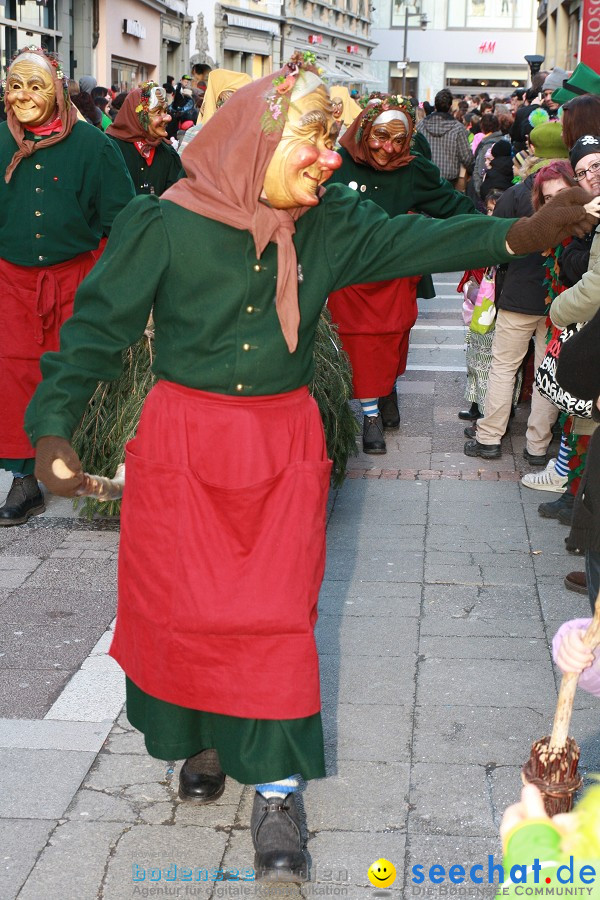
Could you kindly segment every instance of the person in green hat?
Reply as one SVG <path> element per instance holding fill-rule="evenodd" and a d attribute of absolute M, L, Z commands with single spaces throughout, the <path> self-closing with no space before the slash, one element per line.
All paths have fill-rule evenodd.
<path fill-rule="evenodd" d="M 579 63 L 569 78 L 563 80 L 562 87 L 558 87 L 552 94 L 552 100 L 558 103 L 563 104 L 577 96 L 585 94 L 600 94 L 600 75 L 584 63 Z"/>

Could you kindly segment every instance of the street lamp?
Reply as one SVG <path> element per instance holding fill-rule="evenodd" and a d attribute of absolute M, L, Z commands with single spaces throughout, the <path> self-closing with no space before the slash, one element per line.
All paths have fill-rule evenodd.
<path fill-rule="evenodd" d="M 404 37 L 403 58 L 403 65 L 397 67 L 402 69 L 402 94 L 406 95 L 406 75 L 409 62 L 407 55 L 408 25 L 409 18 L 414 17 L 418 17 L 420 21 L 420 30 L 425 31 L 429 23 L 427 15 L 421 11 L 420 0 L 416 0 L 414 7 L 414 12 L 410 13 L 408 3 L 405 3 Z"/>

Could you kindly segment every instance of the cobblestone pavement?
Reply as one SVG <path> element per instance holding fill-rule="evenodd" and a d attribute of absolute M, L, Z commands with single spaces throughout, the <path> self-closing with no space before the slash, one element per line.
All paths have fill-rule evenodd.
<path fill-rule="evenodd" d="M 463 456 L 463 425 L 457 418 L 464 386 L 463 333 L 453 275 L 436 278 L 439 299 L 422 303 L 406 375 L 399 380 L 402 416 L 400 431 L 390 434 L 386 457 L 356 456 L 344 486 L 330 497 L 327 562 L 318 627 L 329 778 L 309 784 L 304 794 L 313 880 L 301 888 L 264 888 L 249 882 L 182 881 L 181 867 L 192 867 L 194 880 L 210 869 L 242 870 L 253 863 L 249 825 L 253 791 L 230 780 L 220 801 L 203 809 L 176 800 L 179 763 L 153 760 L 125 718 L 122 673 L 106 654 L 114 615 L 118 529 L 115 523 L 85 523 L 75 518 L 69 502 L 52 499 L 47 513 L 20 528 L 0 529 L 0 797 L 0 898 L 8 900 L 124 900 L 147 896 L 202 897 L 282 896 L 387 896 L 369 885 L 366 869 L 379 856 L 395 864 L 398 876 L 386 895 L 396 898 L 425 895 L 412 881 L 412 866 L 486 863 L 489 853 L 499 862 L 498 825 L 503 808 L 518 797 L 521 765 L 528 757 L 532 740 L 547 733 L 557 692 L 548 642 L 560 621 L 589 612 L 587 598 L 565 591 L 563 576 L 582 562 L 564 551 L 565 527 L 537 515 L 538 502 L 557 497 L 521 487 L 526 409 L 520 409 L 503 443 L 503 458 L 489 463 Z M 586 772 L 600 767 L 598 701 L 580 692 L 572 724 Z M 461 896 L 482 896 L 467 884 Z"/>

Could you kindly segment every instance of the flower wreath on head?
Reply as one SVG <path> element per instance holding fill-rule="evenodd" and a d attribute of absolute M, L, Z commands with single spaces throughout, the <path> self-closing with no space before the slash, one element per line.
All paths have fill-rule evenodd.
<path fill-rule="evenodd" d="M 416 114 L 410 99 L 402 95 L 392 94 L 387 94 L 379 92 L 372 92 L 366 99 L 362 98 L 363 111 L 361 115 L 361 123 L 356 135 L 356 142 L 360 143 L 364 133 L 364 129 L 367 124 L 372 124 L 381 113 L 389 109 L 399 109 L 409 115 L 414 125 L 416 118 Z"/>
<path fill-rule="evenodd" d="M 15 52 L 6 66 L 7 72 L 23 53 L 32 52 L 42 54 L 54 71 L 56 78 L 62 81 L 66 100 L 69 100 L 68 91 L 68 81 L 64 73 L 58 54 L 49 51 L 45 48 L 38 46 L 32 44 L 22 48 Z M 6 91 L 7 82 L 6 78 L 1 81 L 2 88 Z"/>
<path fill-rule="evenodd" d="M 134 108 L 142 128 L 147 132 L 150 122 L 150 103 L 152 96 L 152 92 L 155 91 L 155 96 L 160 99 L 166 102 L 166 93 L 163 88 L 153 81 L 148 81 L 141 85 L 141 94 L 140 103 Z"/>
<path fill-rule="evenodd" d="M 302 53 L 297 50 L 283 68 L 284 73 L 277 76 L 272 82 L 272 86 L 266 94 L 267 108 L 261 118 L 261 127 L 266 134 L 283 130 L 291 104 L 291 94 L 297 78 L 301 71 L 311 71 L 322 79 L 324 70 L 318 67 L 315 54 L 309 51 Z"/>

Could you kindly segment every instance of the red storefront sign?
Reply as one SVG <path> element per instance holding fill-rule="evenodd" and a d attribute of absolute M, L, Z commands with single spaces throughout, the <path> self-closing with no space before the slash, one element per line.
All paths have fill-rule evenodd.
<path fill-rule="evenodd" d="M 584 0 L 582 12 L 582 28 L 581 61 L 597 72 L 600 72 L 600 0 Z"/>

